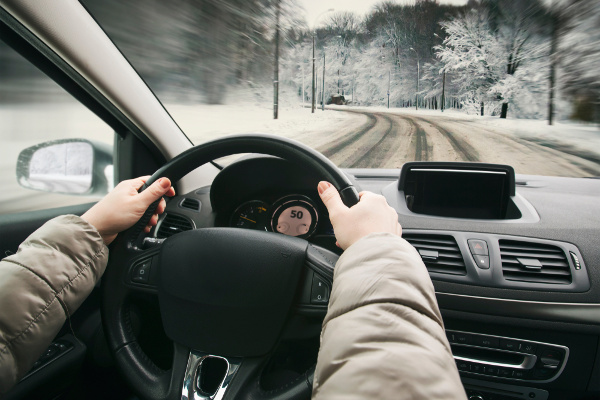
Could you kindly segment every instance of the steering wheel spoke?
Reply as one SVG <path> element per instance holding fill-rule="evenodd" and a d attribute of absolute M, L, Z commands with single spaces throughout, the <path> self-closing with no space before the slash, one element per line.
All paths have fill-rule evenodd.
<path fill-rule="evenodd" d="M 299 292 L 297 304 L 297 313 L 301 315 L 312 317 L 324 317 L 326 313 L 333 283 L 333 276 L 335 264 L 337 262 L 338 256 L 334 253 L 321 247 L 309 244 L 307 248 L 302 283 Z"/>

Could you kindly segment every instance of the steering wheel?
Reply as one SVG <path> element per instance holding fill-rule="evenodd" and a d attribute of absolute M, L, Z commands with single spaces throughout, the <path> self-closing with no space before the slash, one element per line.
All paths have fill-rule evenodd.
<path fill-rule="evenodd" d="M 151 205 L 138 223 L 118 236 L 111 246 L 109 262 L 102 281 L 102 320 L 110 349 L 123 376 L 138 394 L 145 399 L 226 399 L 240 398 L 269 400 L 309 398 L 311 393 L 314 366 L 292 382 L 274 390 L 262 390 L 260 383 L 261 372 L 281 336 L 288 317 L 298 308 L 324 314 L 333 280 L 333 268 L 337 259 L 335 254 L 301 239 L 276 233 L 232 228 L 209 228 L 186 231 L 170 237 L 160 245 L 145 250 L 139 245 L 143 230 L 157 206 L 158 201 Z M 358 193 L 349 180 L 332 162 L 316 151 L 296 141 L 271 135 L 247 134 L 216 139 L 192 148 L 174 158 L 154 173 L 142 190 L 161 177 L 167 177 L 174 183 L 199 166 L 223 156 L 242 153 L 261 153 L 286 159 L 330 182 L 337 188 L 345 204 L 350 207 L 359 201 Z M 174 346 L 172 365 L 168 370 L 161 369 L 146 355 L 137 341 L 130 312 L 130 296 L 142 293 L 157 296 L 164 329 Z"/>

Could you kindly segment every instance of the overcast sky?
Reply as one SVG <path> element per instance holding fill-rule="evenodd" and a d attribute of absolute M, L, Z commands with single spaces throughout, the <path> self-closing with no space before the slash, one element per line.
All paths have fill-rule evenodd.
<path fill-rule="evenodd" d="M 336 11 L 352 11 L 358 14 L 362 17 L 372 9 L 374 5 L 382 2 L 384 0 L 297 0 L 304 8 L 306 12 L 306 19 L 308 26 L 312 28 L 315 23 L 318 25 L 326 17 L 320 18 L 320 14 L 332 8 Z M 466 4 L 467 0 L 439 0 L 439 4 L 451 4 L 462 5 Z M 414 4 L 416 0 L 394 0 L 392 1 L 401 4 Z M 319 16 L 319 21 L 314 20 Z"/>

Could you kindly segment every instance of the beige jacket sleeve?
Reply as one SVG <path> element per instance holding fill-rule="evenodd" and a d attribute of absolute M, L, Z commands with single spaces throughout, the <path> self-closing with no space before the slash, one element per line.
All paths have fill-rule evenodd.
<path fill-rule="evenodd" d="M 324 321 L 313 389 L 313 399 L 465 399 L 466 395 L 460 380 L 445 333 L 433 286 L 426 269 L 417 251 L 403 239 L 393 234 L 373 234 L 361 239 L 346 250 L 337 263 L 334 274 L 334 281 L 328 311 Z"/>
<path fill-rule="evenodd" d="M 69 215 L 56 218 L 46 223 L 31 235 L 21 244 L 17 253 L 0 261 L 0 396 L 6 392 L 27 372 L 51 342 L 66 320 L 81 304 L 90 293 L 105 269 L 108 259 L 108 249 L 96 229 L 81 218 L 73 215 Z"/>

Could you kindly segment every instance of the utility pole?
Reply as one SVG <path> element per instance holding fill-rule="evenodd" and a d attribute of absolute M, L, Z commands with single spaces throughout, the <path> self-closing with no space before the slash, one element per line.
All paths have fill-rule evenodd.
<path fill-rule="evenodd" d="M 445 91 L 446 73 L 444 69 L 443 74 L 443 83 L 442 87 L 441 106 L 441 111 L 443 112 L 445 108 Z"/>
<path fill-rule="evenodd" d="M 304 63 L 302 63 L 302 106 L 304 109 L 305 101 L 305 82 L 304 67 Z"/>
<path fill-rule="evenodd" d="M 316 83 L 316 78 L 315 55 L 315 44 L 316 28 L 316 24 L 320 17 L 327 13 L 335 11 L 331 8 L 323 12 L 316 17 L 313 24 L 312 33 L 313 33 L 312 38 L 312 95 L 311 102 L 312 104 L 311 109 L 311 113 L 315 113 L 316 99 L 315 95 L 316 87 L 315 89 Z"/>
<path fill-rule="evenodd" d="M 353 72 L 352 83 L 352 103 L 355 104 L 356 104 L 355 99 L 355 89 L 354 91 L 355 85 L 355 75 Z"/>
<path fill-rule="evenodd" d="M 390 106 L 390 99 L 391 81 L 391 71 L 389 68 L 388 73 L 388 83 L 387 100 L 387 107 L 389 110 Z"/>
<path fill-rule="evenodd" d="M 312 43 L 312 91 L 311 102 L 312 104 L 311 109 L 311 113 L 315 113 L 315 99 L 316 101 L 315 95 L 316 87 L 315 89 L 316 82 L 315 73 L 316 75 L 315 64 L 315 32 L 313 32 Z"/>
<path fill-rule="evenodd" d="M 419 88 L 420 68 L 420 62 L 419 57 L 417 52 L 414 48 L 410 47 L 410 50 L 414 51 L 416 55 L 417 59 L 417 73 L 416 92 L 415 98 L 416 100 L 416 110 L 418 110 L 418 98 Z"/>
<path fill-rule="evenodd" d="M 548 124 L 553 126 L 554 108 L 555 81 L 556 79 L 557 55 L 560 24 L 560 16 L 559 12 L 555 8 L 554 0 L 550 6 L 550 11 L 552 24 L 550 56 L 549 94 L 548 107 Z"/>
<path fill-rule="evenodd" d="M 322 111 L 324 111 L 324 103 L 325 85 L 325 65 L 326 61 L 325 58 L 326 56 L 325 49 L 324 47 L 323 56 L 323 63 L 322 90 Z"/>
<path fill-rule="evenodd" d="M 278 103 L 279 81 L 279 49 L 280 27 L 280 7 L 281 1 L 277 0 L 276 7 L 276 27 L 275 38 L 274 77 L 273 81 L 274 87 L 274 103 L 273 107 L 274 113 L 274 119 L 278 119 Z"/>
<path fill-rule="evenodd" d="M 338 77 L 337 88 L 337 93 L 340 94 L 340 71 L 338 68 L 337 73 Z"/>

